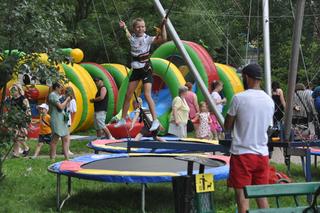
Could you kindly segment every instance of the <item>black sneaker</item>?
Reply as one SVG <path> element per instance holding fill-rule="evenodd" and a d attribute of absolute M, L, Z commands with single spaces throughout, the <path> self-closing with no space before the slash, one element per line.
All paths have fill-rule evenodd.
<path fill-rule="evenodd" d="M 28 150 L 24 150 L 22 154 L 24 158 L 25 157 L 28 156 L 30 149 L 30 147 Z"/>

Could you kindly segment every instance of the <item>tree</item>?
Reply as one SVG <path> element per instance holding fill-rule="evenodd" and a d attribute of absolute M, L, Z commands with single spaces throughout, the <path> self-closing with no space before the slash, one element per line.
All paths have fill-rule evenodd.
<path fill-rule="evenodd" d="M 1 52 L 0 73 L 1 78 L 0 85 L 0 89 L 2 89 L 2 93 L 0 105 L 0 127 L 1 131 L 0 138 L 0 177 L 3 177 L 2 168 L 2 164 L 6 155 L 10 149 L 16 128 L 25 127 L 26 123 L 29 118 L 18 109 L 10 108 L 10 113 L 5 113 L 3 110 L 5 104 L 4 101 L 7 82 L 14 76 L 24 73 L 29 73 L 37 80 L 42 81 L 49 80 L 54 81 L 65 80 L 64 76 L 57 71 L 57 63 L 63 61 L 65 58 L 57 48 L 59 43 L 69 39 L 69 35 L 64 24 L 60 19 L 60 14 L 61 10 L 53 1 L 37 0 L 22 1 L 16 0 L 7 0 L 1 2 L 0 8 L 2 12 L 0 15 L 0 20 L 2 24 L 0 27 L 0 46 L 3 48 Z M 38 53 L 47 53 L 48 58 L 44 55 Z"/>

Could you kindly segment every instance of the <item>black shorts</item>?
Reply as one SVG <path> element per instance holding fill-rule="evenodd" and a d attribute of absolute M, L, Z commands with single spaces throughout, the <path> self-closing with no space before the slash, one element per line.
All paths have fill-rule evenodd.
<path fill-rule="evenodd" d="M 152 85 L 153 81 L 152 73 L 152 69 L 149 65 L 145 65 L 147 66 L 142 68 L 137 69 L 133 69 L 132 73 L 130 77 L 129 82 L 133 81 L 137 81 L 142 80 L 143 84 L 147 83 L 151 83 Z"/>
<path fill-rule="evenodd" d="M 52 135 L 50 134 L 46 134 L 48 135 L 39 135 L 38 142 L 41 143 L 45 143 L 50 144 L 52 137 Z"/>

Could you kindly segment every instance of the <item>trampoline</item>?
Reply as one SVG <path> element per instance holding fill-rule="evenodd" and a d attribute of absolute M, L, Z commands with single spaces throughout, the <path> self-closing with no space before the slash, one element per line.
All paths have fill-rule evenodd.
<path fill-rule="evenodd" d="M 102 152 L 117 153 L 127 153 L 128 142 L 132 140 L 128 138 L 123 138 L 125 139 L 111 140 L 107 139 L 95 140 L 88 143 L 87 146 L 92 149 L 93 149 L 95 154 L 98 154 L 101 150 Z M 131 148 L 130 152 L 135 153 L 182 153 L 191 152 L 191 151 L 179 149 L 175 149 L 153 148 L 155 149 L 147 148 Z M 181 142 L 191 142 L 196 144 L 197 143 L 204 143 L 209 144 L 218 145 L 219 142 L 215 140 L 198 139 L 194 138 L 186 138 L 182 139 L 175 137 L 160 137 L 167 141 L 174 142 L 172 141 Z M 153 137 L 143 137 L 140 141 L 144 142 L 153 141 Z M 164 142 L 158 142 L 161 143 L 166 143 Z"/>
<path fill-rule="evenodd" d="M 318 163 L 317 160 L 317 156 L 320 156 L 320 149 L 318 146 L 317 148 L 311 147 L 310 150 L 310 155 L 313 155 L 314 157 L 314 164 L 316 168 Z"/>
<path fill-rule="evenodd" d="M 203 171 L 206 173 L 213 173 L 215 181 L 226 179 L 229 173 L 229 157 L 225 156 L 210 155 L 204 154 L 160 154 L 146 153 L 144 154 L 132 153 L 130 154 L 116 154 L 88 155 L 79 157 L 66 161 L 58 162 L 49 166 L 48 171 L 57 174 L 57 190 L 56 194 L 57 202 L 57 209 L 60 211 L 64 203 L 71 196 L 71 178 L 73 177 L 90 180 L 107 182 L 122 183 L 140 183 L 142 187 L 142 211 L 144 211 L 145 205 L 145 184 L 150 183 L 172 182 L 172 177 L 186 175 L 187 171 L 188 160 L 182 160 L 178 158 L 191 158 L 200 159 L 200 161 L 195 160 L 194 162 L 200 162 L 207 167 Z M 68 196 L 60 203 L 61 174 L 68 177 Z M 193 164 L 193 171 L 202 169 L 198 164 Z"/>

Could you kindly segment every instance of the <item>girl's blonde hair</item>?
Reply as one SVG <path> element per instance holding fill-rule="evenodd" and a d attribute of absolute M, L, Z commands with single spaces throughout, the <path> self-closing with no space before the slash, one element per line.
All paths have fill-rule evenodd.
<path fill-rule="evenodd" d="M 135 18 L 132 22 L 132 27 L 135 28 L 135 26 L 136 26 L 138 22 L 144 22 L 144 19 L 142 18 Z"/>
<path fill-rule="evenodd" d="M 206 107 L 207 107 L 207 103 L 203 101 L 201 101 L 199 105 L 200 108 L 205 106 Z"/>

